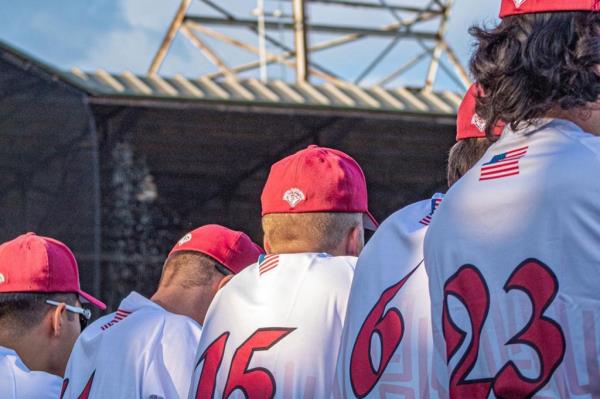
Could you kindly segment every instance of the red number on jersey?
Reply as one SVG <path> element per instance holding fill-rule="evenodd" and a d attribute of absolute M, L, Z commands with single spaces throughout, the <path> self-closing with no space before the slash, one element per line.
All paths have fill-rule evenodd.
<path fill-rule="evenodd" d="M 471 322 L 472 339 L 465 353 L 456 366 L 450 377 L 450 397 L 459 398 L 485 399 L 489 396 L 492 380 L 491 378 L 485 379 L 466 381 L 467 375 L 474 366 L 479 352 L 480 336 L 489 308 L 489 292 L 483 277 L 477 268 L 471 265 L 465 265 L 446 282 L 444 300 L 442 320 L 442 326 L 447 348 L 448 360 L 452 358 L 464 341 L 467 334 L 454 324 L 449 314 L 447 303 L 448 295 L 452 295 L 459 299 L 467 309 Z"/>
<path fill-rule="evenodd" d="M 81 394 L 78 398 L 79 399 L 88 399 L 92 386 L 95 374 L 95 370 L 90 377 L 84 388 L 83 392 Z"/>
<path fill-rule="evenodd" d="M 69 379 L 67 378 L 65 379 L 64 379 L 62 384 L 60 396 L 59 398 L 62 399 L 64 398 L 64 395 L 69 384 Z"/>
<path fill-rule="evenodd" d="M 78 399 L 88 399 L 91 389 L 95 374 L 95 370 L 90 377 Z M 62 385 L 60 399 L 63 399 L 64 395 L 69 384 L 69 379 L 65 379 Z"/>
<path fill-rule="evenodd" d="M 248 369 L 254 351 L 264 351 L 269 349 L 294 330 L 296 328 L 263 328 L 256 331 L 243 343 L 238 347 L 232 359 L 223 398 L 227 398 L 235 389 L 242 389 L 247 399 L 270 399 L 274 397 L 276 388 L 274 379 L 271 373 L 263 368 Z M 196 367 L 204 360 L 204 363 L 197 388 L 196 399 L 205 399 L 213 397 L 216 386 L 216 377 L 222 362 L 225 349 L 230 333 L 225 332 L 209 345 L 201 357 Z"/>
<path fill-rule="evenodd" d="M 252 356 L 255 351 L 264 351 L 269 349 L 295 329 L 291 328 L 270 328 L 268 329 L 259 329 L 242 344 L 237 349 L 233 357 L 223 396 L 226 399 L 235 389 L 240 389 L 244 392 L 246 399 L 270 399 L 274 397 L 276 388 L 274 379 L 271 373 L 267 370 L 263 368 L 248 369 Z"/>
<path fill-rule="evenodd" d="M 200 377 L 196 395 L 196 399 L 212 398 L 214 393 L 216 382 L 217 373 L 222 361 L 227 341 L 229 336 L 229 332 L 225 332 L 209 345 L 198 361 L 196 368 L 204 360 L 204 365 Z"/>
<path fill-rule="evenodd" d="M 520 264 L 510 277 L 504 287 L 505 292 L 515 289 L 523 291 L 530 299 L 532 304 L 532 315 L 528 323 L 519 333 L 509 340 L 506 344 L 524 344 L 532 347 L 539 356 L 541 373 L 538 378 L 531 379 L 522 375 L 513 362 L 508 362 L 499 372 L 494 382 L 494 390 L 498 397 L 531 397 L 546 384 L 563 359 L 566 345 L 563 331 L 557 322 L 542 315 L 553 301 L 558 291 L 558 282 L 556 276 L 547 266 L 536 260 L 530 259 Z"/>
<path fill-rule="evenodd" d="M 385 309 L 389 303 L 419 266 L 400 281 L 385 290 L 366 318 L 359 332 L 352 351 L 350 363 L 350 379 L 353 391 L 358 398 L 362 398 L 370 393 L 384 372 L 388 364 L 401 341 L 404 333 L 404 323 L 402 315 L 396 308 L 391 308 L 384 314 Z M 374 367 L 371 357 L 371 342 L 374 334 L 378 334 L 381 344 L 381 354 L 378 366 Z"/>
<path fill-rule="evenodd" d="M 530 346 L 538 354 L 540 363 L 540 377 L 531 379 L 522 375 L 512 361 L 503 366 L 495 377 L 476 380 L 466 380 L 468 373 L 473 369 L 478 357 L 480 335 L 489 309 L 490 296 L 484 278 L 475 266 L 467 265 L 460 268 L 445 284 L 443 319 L 443 329 L 449 362 L 463 342 L 467 334 L 454 324 L 449 314 L 447 301 L 450 294 L 461 301 L 467 310 L 471 321 L 472 338 L 466 351 L 451 374 L 450 385 L 450 394 L 452 398 L 468 397 L 475 399 L 486 399 L 492 387 L 497 397 L 530 398 L 546 384 L 563 359 L 566 345 L 562 330 L 557 322 L 542 315 L 554 299 L 558 291 L 558 282 L 556 276 L 546 265 L 535 259 L 528 259 L 519 265 L 509 278 L 504 287 L 505 292 L 515 289 L 523 291 L 530 299 L 532 304 L 532 315 L 525 328 L 509 340 L 506 344 L 524 344 Z"/>

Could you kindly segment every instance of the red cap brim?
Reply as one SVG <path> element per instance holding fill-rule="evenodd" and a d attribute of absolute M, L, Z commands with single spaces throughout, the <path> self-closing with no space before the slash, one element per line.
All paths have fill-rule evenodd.
<path fill-rule="evenodd" d="M 502 0 L 501 4 L 500 17 L 501 18 L 514 15 L 540 13 L 578 11 L 596 12 L 600 11 L 600 3 L 596 0 L 519 0 Z"/>
<path fill-rule="evenodd" d="M 363 213 L 363 228 L 368 230 L 375 231 L 376 231 L 379 225 L 375 218 L 373 217 L 369 211 Z"/>
<path fill-rule="evenodd" d="M 101 310 L 105 310 L 107 307 L 103 302 L 99 300 L 87 293 L 79 289 L 78 293 L 81 298 L 79 299 L 84 303 L 89 303 Z"/>

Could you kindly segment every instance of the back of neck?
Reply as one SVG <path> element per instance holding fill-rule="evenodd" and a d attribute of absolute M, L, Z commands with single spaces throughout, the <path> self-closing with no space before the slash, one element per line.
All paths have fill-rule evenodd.
<path fill-rule="evenodd" d="M 202 289 L 198 288 L 190 288 L 186 289 L 181 287 L 160 287 L 157 291 L 150 299 L 169 312 L 189 317 L 202 325 L 209 305 L 212 298 L 206 298 Z"/>

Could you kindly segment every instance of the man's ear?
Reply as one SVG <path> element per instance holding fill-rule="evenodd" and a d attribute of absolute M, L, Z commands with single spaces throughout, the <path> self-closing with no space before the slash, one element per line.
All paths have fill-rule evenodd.
<path fill-rule="evenodd" d="M 362 228 L 362 226 L 354 226 L 348 234 L 346 242 L 346 254 L 350 256 L 359 256 L 360 253 L 364 245 L 364 238 Z"/>
<path fill-rule="evenodd" d="M 217 291 L 223 288 L 234 276 L 232 273 L 231 275 L 227 275 L 222 278 L 219 282 L 217 288 L 216 292 Z"/>
<path fill-rule="evenodd" d="M 51 319 L 52 334 L 54 337 L 58 337 L 61 333 L 62 323 L 62 314 L 66 311 L 64 302 L 59 304 L 59 305 L 55 307 L 54 311 L 52 312 Z"/>
<path fill-rule="evenodd" d="M 263 241 L 263 247 L 266 253 L 269 254 L 271 253 L 271 249 L 270 244 L 266 236 L 264 236 Z"/>

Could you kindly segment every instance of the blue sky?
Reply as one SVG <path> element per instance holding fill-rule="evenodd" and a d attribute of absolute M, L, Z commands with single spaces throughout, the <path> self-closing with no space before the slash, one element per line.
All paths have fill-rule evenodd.
<path fill-rule="evenodd" d="M 55 0 L 43 2 L 36 0 L 2 1 L 0 8 L 0 39 L 29 53 L 44 61 L 65 69 L 76 67 L 89 71 L 101 68 L 114 72 L 129 70 L 135 73 L 145 73 L 167 27 L 179 4 L 179 0 Z M 446 36 L 465 64 L 471 51 L 471 41 L 466 28 L 475 23 L 494 23 L 499 7 L 499 0 L 456 0 Z M 365 40 L 355 45 L 319 53 L 316 57 L 317 61 L 347 78 L 354 78 L 387 43 L 381 40 Z M 180 73 L 191 78 L 216 69 L 184 38 L 180 35 L 176 39 L 167 59 L 161 69 L 161 73 L 168 76 Z M 340 24 L 351 23 L 368 26 L 384 25 L 395 21 L 390 15 L 351 10 L 341 11 L 322 6 L 311 6 L 309 11 L 312 22 Z M 372 84 L 407 60 L 406 55 L 417 50 L 402 42 L 364 84 Z M 207 39 L 208 44 L 232 63 L 252 61 L 257 57 Z M 221 0 L 216 2 L 234 10 L 239 16 L 249 18 L 256 0 Z M 421 81 L 426 65 L 420 63 L 413 72 L 394 84 L 417 84 Z M 293 72 L 279 65 L 269 69 L 270 77 L 289 79 Z M 268 12 L 281 8 L 286 13 L 289 9 L 289 3 L 279 0 L 265 0 Z M 190 13 L 215 15 L 199 1 L 193 1 Z M 441 75 L 435 87 L 442 88 L 453 88 L 452 82 Z M 255 37 L 240 31 L 230 31 L 240 39 L 256 41 Z M 426 0 L 395 0 L 395 4 L 425 4 Z M 275 32 L 279 37 L 291 43 L 291 37 Z M 327 37 L 310 36 L 310 42 L 318 41 Z"/>

